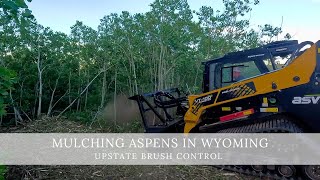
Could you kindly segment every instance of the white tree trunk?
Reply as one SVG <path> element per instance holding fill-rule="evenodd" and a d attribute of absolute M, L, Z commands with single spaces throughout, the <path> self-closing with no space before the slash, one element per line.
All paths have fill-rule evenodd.
<path fill-rule="evenodd" d="M 89 89 L 90 88 L 87 88 L 85 98 L 85 102 L 84 109 L 86 109 L 87 105 L 88 95 L 89 91 L 88 93 Z M 90 73 L 86 72 L 87 76 L 87 85 L 89 82 L 89 74 Z"/>
<path fill-rule="evenodd" d="M 38 81 L 36 85 L 35 84 L 34 98 L 35 96 L 34 100 L 34 104 L 32 112 L 33 118 L 36 118 L 36 111 L 37 107 L 38 93 Z"/>
<path fill-rule="evenodd" d="M 69 101 L 69 105 L 71 102 L 71 70 L 69 73 L 69 80 L 68 78 L 69 82 L 68 85 L 68 89 L 69 97 L 68 95 L 69 99 L 68 97 Z M 72 110 L 71 106 L 70 108 L 70 112 Z"/>
<path fill-rule="evenodd" d="M 105 101 L 106 91 L 107 87 L 106 89 L 107 84 L 106 80 L 107 76 L 107 72 L 105 70 L 103 74 L 103 79 L 101 91 L 101 100 L 100 107 L 101 109 L 104 107 Z M 104 69 L 106 69 L 106 62 L 104 62 Z"/>
<path fill-rule="evenodd" d="M 48 109 L 47 116 L 50 116 L 53 108 L 52 104 L 53 106 L 53 101 L 55 93 L 59 80 L 60 76 L 56 79 L 55 86 L 52 92 L 50 101 Z"/>
<path fill-rule="evenodd" d="M 115 73 L 114 89 L 114 122 L 116 125 L 117 119 L 117 106 L 115 105 L 117 105 L 116 101 L 117 91 L 117 70 Z"/>
<path fill-rule="evenodd" d="M 79 80 L 78 93 L 79 95 L 81 91 L 81 77 L 80 66 L 80 62 L 79 64 L 78 76 Z M 79 97 L 77 102 L 77 106 L 76 111 L 78 112 L 80 109 L 80 105 L 81 97 Z"/>
<path fill-rule="evenodd" d="M 23 120 L 18 109 L 16 108 L 15 103 L 12 96 L 12 93 L 11 88 L 9 92 L 9 93 L 11 101 L 13 106 L 15 118 L 15 124 L 18 125 L 18 122 L 23 122 Z"/>
<path fill-rule="evenodd" d="M 41 70 L 41 59 L 40 46 L 38 46 L 38 55 L 37 62 L 38 76 L 39 86 L 38 103 L 37 118 L 40 118 L 41 114 L 42 100 L 43 87 L 42 78 L 42 73 L 44 69 L 43 67 Z"/>

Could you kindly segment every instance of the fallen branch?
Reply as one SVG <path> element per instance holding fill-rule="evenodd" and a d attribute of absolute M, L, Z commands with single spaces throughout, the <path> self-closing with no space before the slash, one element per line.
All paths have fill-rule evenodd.
<path fill-rule="evenodd" d="M 92 83 L 100 74 L 106 71 L 106 69 L 105 69 L 101 71 L 87 84 L 87 85 L 79 95 L 65 108 L 56 118 L 58 119 L 62 116 L 64 112 L 68 110 L 79 98 L 83 95 Z"/>
<path fill-rule="evenodd" d="M 25 110 L 24 112 L 21 108 L 21 110 L 26 117 L 27 117 L 30 122 L 33 120 L 26 114 L 28 113 L 25 113 Z"/>
<path fill-rule="evenodd" d="M 50 110 L 50 114 L 48 110 L 48 112 L 47 116 L 50 117 L 51 115 L 51 113 L 54 108 L 61 99 L 68 94 L 69 94 L 69 90 L 67 90 L 58 100 L 54 103 Z"/>

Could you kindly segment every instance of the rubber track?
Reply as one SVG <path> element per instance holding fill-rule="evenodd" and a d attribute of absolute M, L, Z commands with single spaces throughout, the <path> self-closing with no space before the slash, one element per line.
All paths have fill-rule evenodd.
<path fill-rule="evenodd" d="M 283 116 L 273 116 L 268 120 L 261 122 L 244 126 L 232 128 L 224 129 L 217 132 L 219 133 L 302 133 L 303 131 L 287 117 Z M 289 178 L 281 177 L 277 173 L 277 169 L 273 170 L 266 170 L 263 172 L 257 172 L 252 169 L 251 166 L 237 166 L 231 165 L 233 166 L 216 166 L 216 167 L 235 172 L 242 174 L 252 175 L 253 176 L 260 177 L 265 177 L 274 179 L 278 179 L 299 180 L 304 178 L 296 176 Z M 296 167 L 296 169 L 300 169 L 300 167 Z"/>
<path fill-rule="evenodd" d="M 292 122 L 293 121 L 288 119 L 285 117 L 282 116 L 278 117 L 274 117 L 274 119 L 272 119 L 262 122 L 249 125 L 245 126 L 238 127 L 220 130 L 218 133 L 277 133 L 281 132 L 288 133 L 301 133 L 303 132 L 297 125 Z"/>

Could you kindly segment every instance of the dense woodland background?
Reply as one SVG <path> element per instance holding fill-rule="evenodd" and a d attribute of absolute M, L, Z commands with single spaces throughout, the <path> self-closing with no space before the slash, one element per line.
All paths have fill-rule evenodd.
<path fill-rule="evenodd" d="M 69 118 L 78 117 L 79 120 L 91 123 L 109 102 L 115 101 L 119 96 L 129 96 L 139 93 L 174 87 L 179 87 L 191 93 L 201 92 L 202 74 L 201 62 L 207 59 L 219 57 L 228 52 L 256 47 L 262 44 L 276 40 L 289 39 L 290 35 L 282 36 L 281 25 L 275 27 L 268 25 L 252 26 L 250 22 L 251 9 L 260 4 L 258 0 L 223 0 L 224 8 L 220 9 L 204 6 L 196 11 L 192 11 L 189 6 L 187 0 L 155 0 L 150 6 L 150 12 L 135 14 L 125 11 L 120 14 L 112 13 L 101 18 L 100 25 L 94 29 L 84 24 L 79 19 L 71 28 L 70 34 L 54 31 L 37 23 L 36 19 L 23 0 L 0 0 L 0 112 L 1 120 L 0 125 L 16 124 L 46 116 L 65 116 Z"/>

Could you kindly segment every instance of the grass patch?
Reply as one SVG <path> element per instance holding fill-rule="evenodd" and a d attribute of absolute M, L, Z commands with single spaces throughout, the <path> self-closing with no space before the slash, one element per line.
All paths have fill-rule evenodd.
<path fill-rule="evenodd" d="M 96 124 L 95 122 L 95 126 L 100 126 L 104 132 L 117 133 L 143 133 L 144 131 L 141 120 L 132 120 L 132 122 L 128 123 L 116 123 L 111 121 L 107 121 L 103 119 L 100 119 Z"/>
<path fill-rule="evenodd" d="M 80 112 L 69 112 L 65 114 L 68 119 L 73 121 L 82 123 L 83 124 L 90 124 L 91 121 L 93 117 L 94 112 L 90 111 L 84 111 Z"/>
<path fill-rule="evenodd" d="M 4 180 L 5 178 L 4 179 L 5 174 L 7 171 L 7 170 L 6 166 L 2 165 L 0 165 L 0 180 Z"/>
<path fill-rule="evenodd" d="M 113 119 L 108 119 L 104 116 L 100 114 L 94 121 L 93 119 L 94 117 L 96 112 L 90 111 L 86 111 L 82 112 L 78 112 L 66 113 L 67 120 L 73 122 L 81 124 L 87 127 L 91 127 L 93 129 L 102 129 L 103 132 L 114 133 L 142 133 L 144 132 L 144 128 L 143 128 L 141 119 L 136 119 L 134 116 L 132 119 L 126 118 L 126 120 L 118 119 L 117 121 L 111 120 Z"/>

